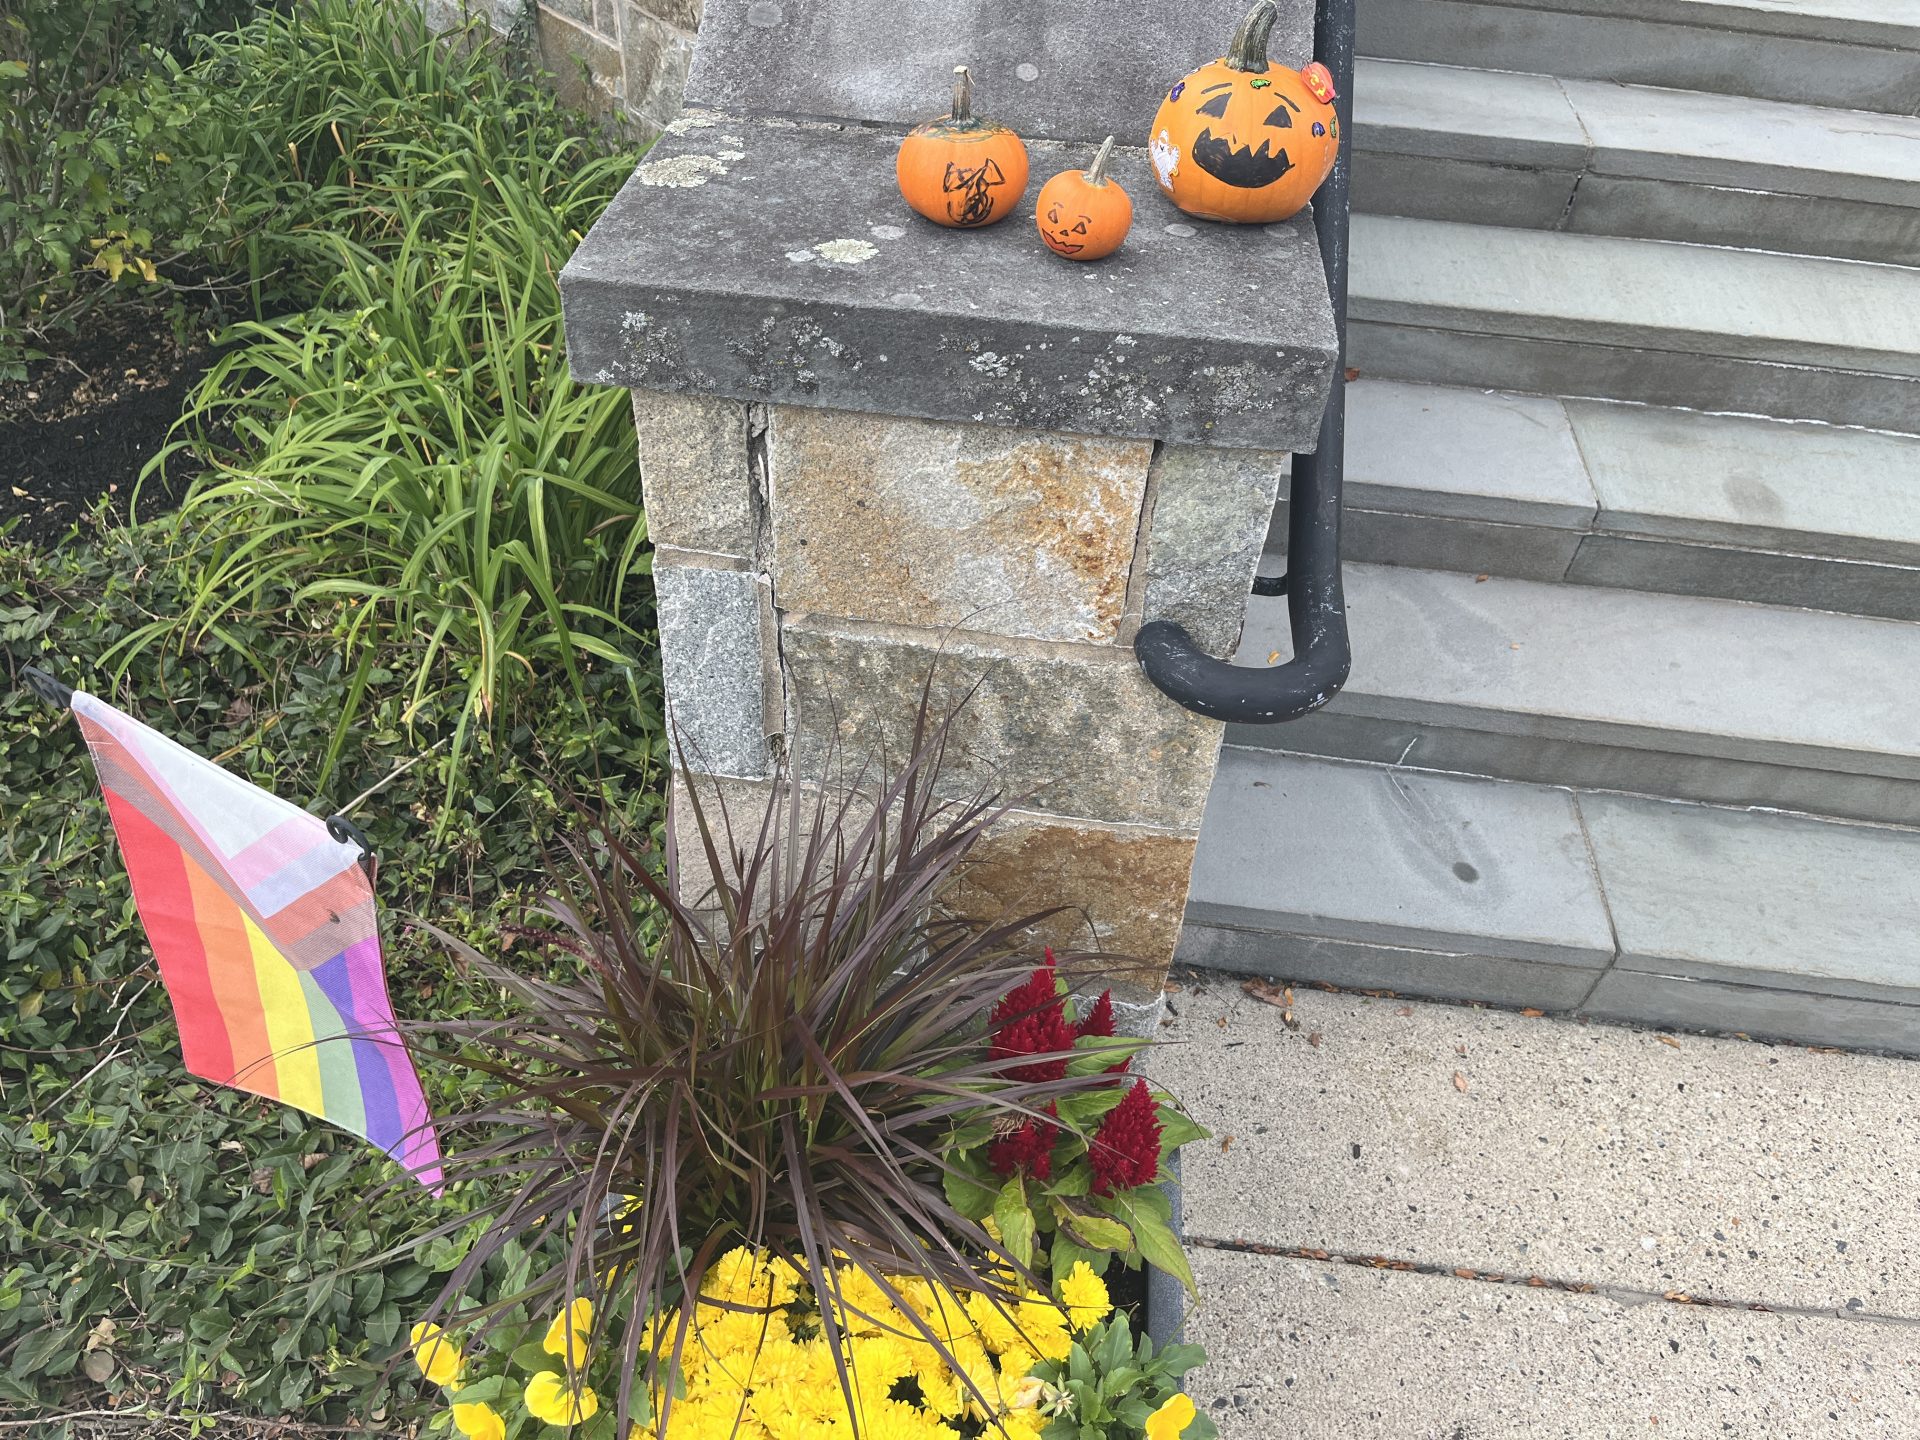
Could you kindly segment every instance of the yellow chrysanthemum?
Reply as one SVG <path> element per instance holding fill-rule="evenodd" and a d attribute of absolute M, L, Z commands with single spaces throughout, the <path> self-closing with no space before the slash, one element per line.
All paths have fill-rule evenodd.
<path fill-rule="evenodd" d="M 930 1346 L 920 1346 L 915 1356 L 920 1362 L 916 1367 L 916 1376 L 926 1409 L 941 1417 L 958 1418 L 965 1413 L 968 1398 L 959 1379 Z"/>
<path fill-rule="evenodd" d="M 1021 1344 L 1021 1336 L 1013 1315 L 1014 1304 L 1005 1300 L 997 1301 L 988 1295 L 976 1292 L 968 1296 L 965 1303 L 966 1312 L 978 1336 L 990 1351 L 999 1354 Z"/>
<path fill-rule="evenodd" d="M 1072 1339 L 1067 1322 L 1067 1316 L 1051 1298 L 1037 1293 L 1028 1293 L 1017 1306 L 1017 1317 L 1025 1345 L 1043 1358 L 1055 1362 L 1067 1359 L 1072 1349 Z"/>
<path fill-rule="evenodd" d="M 577 1298 L 552 1321 L 545 1335 L 543 1349 L 545 1353 L 567 1357 L 572 1366 L 579 1367 L 586 1363 L 588 1342 L 593 1322 L 593 1307 L 590 1299 L 583 1296 Z"/>
<path fill-rule="evenodd" d="M 576 1390 L 569 1386 L 565 1376 L 553 1371 L 540 1371 L 527 1382 L 523 1395 L 525 1405 L 530 1414 L 550 1425 L 566 1426 L 580 1423 L 598 1412 L 598 1398 L 592 1387 L 583 1385 Z"/>
<path fill-rule="evenodd" d="M 436 1385 L 447 1386 L 457 1382 L 464 1366 L 464 1357 L 458 1346 L 445 1337 L 440 1325 L 423 1322 L 414 1325 L 409 1334 L 416 1364 L 425 1378 Z"/>
<path fill-rule="evenodd" d="M 482 1403 L 462 1403 L 456 1400 L 451 1407 L 454 1426 L 466 1440 L 505 1440 L 505 1421 L 490 1405 Z"/>
<path fill-rule="evenodd" d="M 1083 1260 L 1079 1260 L 1060 1282 L 1060 1298 L 1066 1307 L 1071 1329 L 1084 1332 L 1091 1329 L 1107 1316 L 1113 1308 L 1105 1281 Z"/>
<path fill-rule="evenodd" d="M 1195 1407 L 1190 1397 L 1182 1391 L 1172 1396 L 1150 1415 L 1145 1422 L 1146 1440 L 1175 1440 L 1191 1423 L 1195 1417 Z"/>
<path fill-rule="evenodd" d="M 1000 1357 L 1000 1367 L 1003 1381 L 1015 1381 L 1026 1377 L 1040 1362 L 1040 1356 L 1023 1344 L 1018 1344 L 1007 1349 Z"/>
<path fill-rule="evenodd" d="M 1045 1422 L 1032 1409 L 1014 1409 L 1003 1414 L 983 1432 L 982 1440 L 986 1440 L 990 1437 L 1002 1437 L 1006 1440 L 1040 1440 L 1041 1432 Z"/>

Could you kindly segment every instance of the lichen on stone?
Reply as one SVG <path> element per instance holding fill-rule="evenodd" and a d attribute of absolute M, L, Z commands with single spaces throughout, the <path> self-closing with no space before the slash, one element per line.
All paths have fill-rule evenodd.
<path fill-rule="evenodd" d="M 714 176 L 728 173 L 726 164 L 716 156 L 694 154 L 642 163 L 635 172 L 642 184 L 656 187 L 691 188 L 703 185 Z"/>
<path fill-rule="evenodd" d="M 836 263 L 851 265 L 863 263 L 877 256 L 880 252 L 877 246 L 866 240 L 854 239 L 837 239 L 816 244 L 813 249 L 822 259 Z"/>

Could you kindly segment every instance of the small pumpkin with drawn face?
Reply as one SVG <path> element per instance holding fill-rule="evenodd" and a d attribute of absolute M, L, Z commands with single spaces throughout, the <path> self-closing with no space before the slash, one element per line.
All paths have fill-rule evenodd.
<path fill-rule="evenodd" d="M 1055 253 L 1079 262 L 1101 259 L 1117 250 L 1131 227 L 1133 203 L 1122 188 L 1105 174 L 1114 144 L 1114 137 L 1108 136 L 1087 171 L 1069 170 L 1056 175 L 1041 188 L 1036 203 L 1036 223 L 1042 239 Z"/>
<path fill-rule="evenodd" d="M 1299 71 L 1269 62 L 1266 46 L 1278 12 L 1272 0 L 1259 0 L 1239 27 L 1225 56 L 1192 72 L 1173 86 L 1155 116 L 1148 149 L 1161 188 L 1181 210 L 1198 217 L 1235 223 L 1270 223 L 1288 218 L 1301 210 L 1334 167 L 1340 143 L 1332 75 L 1316 62 Z"/>
<path fill-rule="evenodd" d="M 904 139 L 896 156 L 896 176 L 902 195 L 915 211 L 938 224 L 954 228 L 979 228 L 1009 215 L 1026 188 L 1029 170 L 1025 145 L 1011 129 L 972 113 L 972 80 L 967 66 L 956 67 L 951 114 L 917 125 Z"/>

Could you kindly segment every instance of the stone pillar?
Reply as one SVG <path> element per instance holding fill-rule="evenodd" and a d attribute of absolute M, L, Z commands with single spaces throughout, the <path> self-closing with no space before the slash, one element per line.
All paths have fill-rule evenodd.
<path fill-rule="evenodd" d="M 891 90 L 860 109 L 861 78 L 882 70 L 939 96 L 957 58 L 997 84 L 993 106 L 1028 135 L 1034 182 L 1090 159 L 1089 134 L 1142 132 L 1165 83 L 1219 51 L 1243 5 L 1184 0 L 1134 25 L 1120 71 L 1094 63 L 1111 40 L 1110 17 L 1079 0 L 1032 0 L 1025 53 L 980 54 L 994 33 L 992 0 L 956 0 L 922 33 L 878 0 L 823 0 L 813 7 L 709 0 L 689 91 L 698 104 L 675 121 L 562 274 L 575 376 L 633 389 L 669 704 L 700 772 L 734 795 L 762 794 L 782 763 L 801 781 L 821 778 L 828 754 L 903 753 L 928 671 L 941 698 L 973 690 L 951 746 L 949 780 L 960 790 L 991 783 L 1019 805 L 965 877 L 961 904 L 995 918 L 1065 904 L 1045 938 L 1137 956 L 1115 989 L 1146 1020 L 1178 938 L 1193 852 L 1223 728 L 1176 706 L 1148 684 L 1129 647 L 1143 619 L 1177 619 L 1213 654 L 1231 654 L 1289 450 L 1312 445 L 1336 353 L 1331 316 L 1309 219 L 1259 229 L 1194 225 L 1160 201 L 1143 150 L 1118 150 L 1112 171 L 1134 198 L 1139 218 L 1125 248 L 1094 266 L 1059 260 L 1034 236 L 1031 206 L 985 232 L 942 231 L 910 215 L 892 183 L 902 99 Z M 819 121 L 820 115 L 880 120 L 894 129 Z M 1105 73 L 1093 92 L 1072 76 Z"/>
<path fill-rule="evenodd" d="M 1220 653 L 1232 650 L 1285 455 L 635 391 L 634 406 L 655 562 L 663 666 L 673 716 L 701 776 L 767 785 L 784 755 L 801 781 L 821 779 L 830 754 L 905 753 L 925 677 L 947 703 L 969 690 L 946 776 L 957 791 L 993 786 L 1018 805 L 968 872 L 961 903 L 994 919 L 1065 904 L 1074 908 L 1043 926 L 1047 942 L 1138 956 L 1139 971 L 1115 977 L 1123 999 L 1149 1003 L 1177 941 L 1195 843 L 1222 727 L 1167 703 L 1145 680 L 1128 647 L 1144 613 L 1176 619 Z"/>

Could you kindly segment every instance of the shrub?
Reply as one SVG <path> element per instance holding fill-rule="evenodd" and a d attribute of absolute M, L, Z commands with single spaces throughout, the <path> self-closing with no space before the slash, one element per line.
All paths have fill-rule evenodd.
<path fill-rule="evenodd" d="M 824 1332 L 844 1387 L 843 1314 L 879 1297 L 910 1316 L 900 1288 L 910 1282 L 1017 1303 L 1022 1287 L 1044 1286 L 1032 1267 L 1032 1231 L 997 1239 L 948 1187 L 978 1188 L 952 1156 L 1007 1130 L 1047 1119 L 1087 1096 L 1125 1093 L 1108 1070 L 1140 1043 L 1045 1030 L 1002 1045 L 1027 1010 L 1058 1007 L 1051 964 L 1044 967 L 1045 1001 L 1006 992 L 1033 963 L 1016 964 L 1018 937 L 1032 917 L 994 925 L 943 917 L 935 903 L 1001 809 L 990 797 L 935 799 L 947 727 L 929 725 L 923 709 L 914 754 L 866 797 L 791 787 L 760 815 L 735 818 L 690 794 L 688 823 L 699 836 L 693 869 L 716 878 L 683 892 L 683 856 L 669 854 L 664 879 L 603 832 L 595 854 L 579 853 L 585 895 L 550 906 L 563 928 L 550 938 L 578 961 L 578 979 L 530 984 L 465 945 L 458 953 L 521 1000 L 504 1023 L 437 1026 L 498 1089 L 493 1100 L 445 1123 L 451 1179 L 473 1181 L 485 1227 L 426 1319 L 498 1326 L 501 1307 L 464 1303 L 477 1275 L 504 1244 L 550 1238 L 552 1259 L 511 1300 L 540 1309 L 593 1300 L 592 1342 L 613 1343 L 612 1319 L 653 1317 L 660 1353 L 626 1329 L 617 1401 L 625 1418 L 635 1377 L 681 1359 L 691 1316 L 672 1317 L 679 1297 L 701 1292 L 726 1254 L 762 1252 L 822 1302 Z M 1076 1216 L 1089 1210 L 1062 1187 L 1033 1196 Z M 951 1364 L 948 1338 L 922 1323 L 919 1335 Z"/>
<path fill-rule="evenodd" d="M 566 370 L 557 277 L 573 246 L 629 173 L 634 157 L 586 135 L 538 86 L 508 75 L 493 43 L 442 44 L 413 7 L 376 0 L 316 0 L 205 44 L 188 73 L 210 95 L 193 164 L 212 175 L 249 248 L 249 271 L 297 294 L 296 276 L 314 277 L 310 307 L 279 319 L 242 322 L 224 337 L 233 347 L 198 387 L 169 452 L 190 448 L 207 466 L 181 510 L 196 543 L 188 602 L 132 641 L 193 643 L 284 591 L 301 613 L 346 614 L 337 637 L 357 680 L 383 661 L 403 664 L 416 710 L 450 686 L 462 696 L 453 753 L 463 756 L 470 727 L 491 725 L 504 699 L 538 681 L 562 680 L 584 708 L 589 664 L 634 665 L 650 615 L 649 565 L 633 432 L 623 391 L 575 385 Z M 343 729 L 358 717 L 356 691 L 339 719 Z"/>
<path fill-rule="evenodd" d="M 153 152 L 169 134 L 169 112 L 129 103 L 154 52 L 181 44 L 192 32 L 223 27 L 252 11 L 250 0 L 0 0 L 0 254 L 0 372 L 22 374 L 22 337 L 31 331 L 70 326 L 106 286 L 157 280 L 155 235 L 143 201 L 154 185 Z"/>

